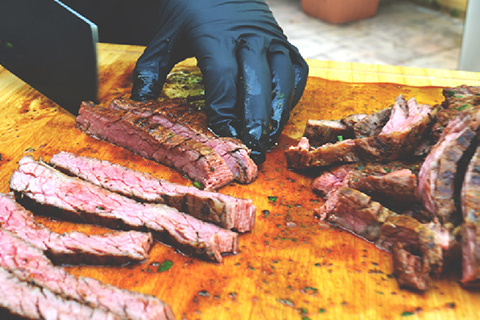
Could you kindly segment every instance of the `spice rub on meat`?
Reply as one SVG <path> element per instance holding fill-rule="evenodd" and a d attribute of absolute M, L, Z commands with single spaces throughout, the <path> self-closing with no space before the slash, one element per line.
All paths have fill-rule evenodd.
<path fill-rule="evenodd" d="M 418 104 L 414 98 L 406 100 L 400 95 L 393 105 L 371 115 L 361 115 L 350 128 L 343 120 L 328 120 L 335 125 L 326 126 L 316 132 L 311 125 L 323 121 L 310 121 L 308 130 L 297 146 L 290 147 L 286 152 L 287 165 L 294 170 L 320 166 L 324 170 L 312 183 L 312 189 L 326 199 L 315 211 L 315 215 L 375 243 L 380 247 L 392 253 L 394 271 L 400 286 L 422 291 L 428 290 L 434 277 L 441 275 L 445 266 L 458 266 L 461 262 L 463 270 L 462 281 L 464 286 L 478 287 L 480 282 L 480 230 L 478 220 L 480 179 L 479 170 L 480 87 L 460 86 L 441 90 L 446 100 L 441 104 L 433 106 Z M 315 132 L 333 136 L 332 132 L 339 133 L 342 128 L 346 138 L 338 142 L 330 138 L 324 141 L 314 136 Z M 316 142 L 314 146 L 310 144 L 309 139 Z"/>

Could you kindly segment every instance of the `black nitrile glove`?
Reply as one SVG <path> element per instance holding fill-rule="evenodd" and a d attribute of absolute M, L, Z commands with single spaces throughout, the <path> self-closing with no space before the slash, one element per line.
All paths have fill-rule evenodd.
<path fill-rule="evenodd" d="M 261 0 L 162 0 L 158 29 L 155 36 L 137 62 L 134 72 L 132 99 L 142 101 L 158 97 L 168 74 L 175 64 L 188 57 L 195 56 L 203 75 L 206 99 L 206 110 L 210 128 L 218 135 L 239 138 L 252 150 L 252 158 L 258 164 L 264 162 L 266 151 L 275 143 L 288 120 L 290 112 L 302 95 L 307 80 L 308 66 L 296 48 L 290 44 L 275 20 L 266 3 Z"/>

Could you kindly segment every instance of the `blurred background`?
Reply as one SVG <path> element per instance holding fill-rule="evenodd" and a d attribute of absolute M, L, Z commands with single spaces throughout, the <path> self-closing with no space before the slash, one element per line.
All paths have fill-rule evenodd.
<path fill-rule="evenodd" d="M 458 69 L 467 4 L 467 0 L 270 0 L 266 0 L 274 15 L 290 41 L 297 47 L 305 58 L 313 59 L 393 65 L 425 68 Z M 337 4 L 346 1 L 347 8 L 332 8 L 332 3 Z"/>

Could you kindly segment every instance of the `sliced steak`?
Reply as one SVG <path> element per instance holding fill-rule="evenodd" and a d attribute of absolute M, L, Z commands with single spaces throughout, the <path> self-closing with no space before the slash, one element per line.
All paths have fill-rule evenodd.
<path fill-rule="evenodd" d="M 414 205 L 417 201 L 416 191 L 417 187 L 417 177 L 410 169 L 403 169 L 384 173 L 386 174 L 375 174 L 363 172 L 356 170 L 349 173 L 347 177 L 348 180 L 347 185 L 352 188 L 359 190 L 369 195 L 374 199 L 389 207 L 400 208 L 405 208 Z"/>
<path fill-rule="evenodd" d="M 51 259 L 57 263 L 78 264 L 122 264 L 133 261 L 140 261 L 148 259 L 148 254 L 153 242 L 152 235 L 149 233 L 134 231 L 123 231 L 113 232 L 101 235 L 90 235 L 80 232 L 71 232 L 59 234 L 52 231 L 35 221 L 33 214 L 16 202 L 11 194 L 0 194 L 0 226 L 5 229 L 10 231 L 44 251 Z"/>
<path fill-rule="evenodd" d="M 320 216 L 326 217 L 329 222 L 333 223 L 366 239 L 372 241 L 377 240 L 380 235 L 380 229 L 382 225 L 388 217 L 397 214 L 378 203 L 372 200 L 369 196 L 359 191 L 346 186 L 342 186 L 336 191 L 330 194 L 324 204 L 324 208 L 320 210 Z"/>
<path fill-rule="evenodd" d="M 309 141 L 306 137 L 302 137 L 298 145 L 289 147 L 285 153 L 288 167 L 296 169 L 300 169 L 312 167 L 321 167 L 344 162 L 345 163 L 362 161 L 357 152 L 356 140 L 350 139 L 345 140 L 334 143 L 328 143 L 316 148 L 310 147 Z"/>
<path fill-rule="evenodd" d="M 317 147 L 322 145 L 326 143 L 333 143 L 339 140 L 353 138 L 351 129 L 340 120 L 315 120 L 311 119 L 307 121 L 305 128 L 304 135 L 309 141 L 312 146 Z"/>
<path fill-rule="evenodd" d="M 200 190 L 195 187 L 190 187 L 172 183 L 142 172 L 132 170 L 122 166 L 93 158 L 80 156 L 66 152 L 60 152 L 52 157 L 50 161 L 54 166 L 95 184 L 118 193 L 145 201 L 163 203 L 194 216 L 199 219 L 211 222 L 228 229 L 234 229 L 240 232 L 252 231 L 255 222 L 256 209 L 250 199 L 241 199 L 215 192 Z"/>
<path fill-rule="evenodd" d="M 219 227 L 199 220 L 174 208 L 161 204 L 140 203 L 75 177 L 68 176 L 42 162 L 37 162 L 30 156 L 25 156 L 19 162 L 19 167 L 13 174 L 10 181 L 10 188 L 20 194 L 25 198 L 30 199 L 40 204 L 59 208 L 58 214 L 68 215 L 82 221 L 99 224 L 109 227 L 152 231 L 156 237 L 166 236 L 168 241 L 178 245 L 184 250 L 221 262 L 223 253 L 236 253 L 238 246 L 237 233 Z"/>
<path fill-rule="evenodd" d="M 388 121 L 392 112 L 393 105 L 389 107 L 381 110 L 372 114 L 367 115 L 357 122 L 353 127 L 354 137 L 358 139 L 363 138 L 367 138 L 373 136 L 375 136 L 379 134 L 383 127 Z"/>
<path fill-rule="evenodd" d="M 401 215 L 389 216 L 381 227 L 380 237 L 377 242 L 379 246 L 393 252 L 394 266 L 395 273 L 400 285 L 414 288 L 422 291 L 428 289 L 430 281 L 430 277 L 440 273 L 443 265 L 443 254 L 441 242 L 437 235 L 432 229 L 409 216 Z"/>
<path fill-rule="evenodd" d="M 466 172 L 461 193 L 461 205 L 463 217 L 462 234 L 462 267 L 463 271 L 462 280 L 463 285 L 480 287 L 480 147 L 477 146 L 476 151 L 471 159 Z"/>
<path fill-rule="evenodd" d="M 159 124 L 151 124 L 140 115 L 136 115 L 128 111 L 108 109 L 88 102 L 83 102 L 76 119 L 78 127 L 89 135 L 117 145 L 136 153 L 145 158 L 150 159 L 174 168 L 194 180 L 200 183 L 207 189 L 217 189 L 233 181 L 234 176 L 225 161 L 211 148 L 203 143 L 181 136 Z"/>
<path fill-rule="evenodd" d="M 24 319 L 53 320 L 76 320 L 74 319 L 83 320 L 87 319 L 98 320 L 115 320 L 120 318 L 113 314 L 102 309 L 96 308 L 66 299 L 51 292 L 50 290 L 36 286 L 27 281 L 22 281 L 6 270 L 0 267 L 0 309 L 7 309 L 10 313 L 9 317 L 16 316 Z"/>
<path fill-rule="evenodd" d="M 110 313 L 121 319 L 142 320 L 173 320 L 174 316 L 170 307 L 156 297 L 118 288 L 104 283 L 92 278 L 76 277 L 66 272 L 64 268 L 54 266 L 41 250 L 24 241 L 13 234 L 0 228 L 0 267 L 6 270 L 21 281 L 50 291 L 54 294 L 92 308 Z M 34 301 L 34 299 L 20 299 L 16 296 L 15 303 Z M 10 290 L 0 290 L 8 295 Z M 90 319 L 90 317 L 85 317 L 81 319 Z M 1 298 L 0 303 L 5 300 Z"/>
<path fill-rule="evenodd" d="M 395 101 L 390 118 L 377 136 L 361 139 L 357 139 L 358 152 L 361 154 L 361 158 L 365 161 L 389 161 L 411 157 L 415 150 L 421 143 L 432 122 L 437 111 L 429 105 L 422 104 L 418 104 L 414 98 L 409 99 L 406 104 L 401 96 Z M 408 115 L 404 112 L 407 107 Z"/>
<path fill-rule="evenodd" d="M 382 130 L 378 135 L 364 138 L 346 140 L 332 144 L 328 143 L 317 148 L 311 147 L 307 138 L 303 137 L 297 146 L 291 146 L 286 152 L 287 165 L 291 168 L 299 169 L 311 167 L 315 167 L 328 166 L 334 164 L 363 161 L 368 162 L 392 161 L 411 157 L 421 143 L 432 122 L 437 109 L 433 109 L 430 105 L 419 105 L 413 98 L 406 102 L 400 96 L 393 107 L 393 110 L 399 110 L 391 112 L 391 117 Z M 405 112 L 405 108 L 408 108 L 408 116 Z"/>
<path fill-rule="evenodd" d="M 157 101 L 137 102 L 121 99 L 115 99 L 110 103 L 109 108 L 115 110 L 125 110 L 136 114 L 141 113 L 150 125 L 161 125 L 176 134 L 184 137 L 204 144 L 216 151 L 219 156 L 223 158 L 233 174 L 236 180 L 242 183 L 251 183 L 257 178 L 257 166 L 250 157 L 250 151 L 240 140 L 229 138 L 219 138 L 209 132 L 204 131 L 200 132 L 194 129 L 187 123 L 181 122 L 170 116 L 163 110 L 168 110 L 172 108 L 181 108 L 186 103 L 181 100 L 170 100 L 162 102 Z"/>
<path fill-rule="evenodd" d="M 418 194 L 425 208 L 438 217 L 442 223 L 452 222 L 456 226 L 461 218 L 454 215 L 456 211 L 455 202 L 455 189 L 457 185 L 463 177 L 457 177 L 458 164 L 469 147 L 476 135 L 476 131 L 480 123 L 480 111 L 478 116 L 475 120 L 469 116 L 459 117 L 451 121 L 444 130 L 440 139 L 427 156 L 420 170 L 419 175 Z"/>

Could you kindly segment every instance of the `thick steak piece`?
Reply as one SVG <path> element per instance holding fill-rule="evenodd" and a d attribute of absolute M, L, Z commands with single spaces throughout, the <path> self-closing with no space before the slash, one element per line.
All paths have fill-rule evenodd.
<path fill-rule="evenodd" d="M 315 120 L 311 119 L 307 121 L 305 128 L 304 135 L 309 141 L 312 146 L 317 147 L 322 145 L 326 143 L 333 143 L 339 140 L 352 138 L 352 130 L 345 124 L 340 120 Z"/>
<path fill-rule="evenodd" d="M 461 192 L 461 205 L 463 217 L 462 234 L 462 267 L 463 271 L 462 278 L 462 284 L 469 286 L 480 287 L 480 197 L 480 147 L 478 146 L 467 168 Z"/>
<path fill-rule="evenodd" d="M 256 208 L 250 199 L 241 199 L 215 192 L 200 190 L 195 187 L 190 187 L 172 183 L 165 180 L 155 178 L 151 175 L 108 162 L 93 158 L 80 156 L 66 152 L 60 152 L 50 159 L 51 164 L 62 170 L 114 192 L 145 201 L 163 203 L 194 216 L 199 219 L 213 223 L 228 229 L 234 229 L 239 232 L 251 231 L 255 223 Z"/>
<path fill-rule="evenodd" d="M 203 185 L 207 189 L 217 189 L 232 182 L 235 178 L 224 159 L 219 156 L 217 152 L 203 143 L 177 134 L 159 124 L 151 124 L 140 115 L 136 115 L 128 111 L 108 109 L 85 101 L 81 106 L 76 121 L 79 128 L 89 135 L 112 143 L 131 151 L 141 156 L 174 168 L 183 174 Z"/>
<path fill-rule="evenodd" d="M 174 316 L 169 306 L 156 297 L 118 288 L 104 283 L 92 278 L 76 277 L 66 272 L 64 268 L 55 266 L 51 262 L 40 250 L 11 233 L 0 228 L 0 267 L 7 271 L 20 281 L 37 287 L 42 291 L 46 290 L 67 300 L 98 310 L 102 310 L 106 313 L 113 314 L 113 319 L 150 320 L 173 320 Z M 15 296 L 13 307 L 23 303 L 29 307 L 35 300 L 35 296 L 29 297 Z M 8 297 L 11 292 L 2 286 L 0 291 Z M 54 313 L 56 309 L 52 306 L 49 311 Z M 91 319 L 86 316 L 80 319 Z M 4 299 L 0 297 L 0 304 Z M 41 317 L 37 319 L 46 319 Z"/>
<path fill-rule="evenodd" d="M 36 286 L 27 281 L 22 281 L 6 270 L 0 267 L 0 310 L 5 309 L 9 311 L 8 319 L 12 316 L 20 317 L 24 319 L 53 320 L 83 320 L 87 319 L 98 320 L 121 320 L 117 316 L 100 308 L 96 308 L 66 299 L 53 293 L 49 290 L 41 287 Z"/>
<path fill-rule="evenodd" d="M 431 276 L 436 275 L 440 273 L 443 265 L 443 254 L 441 241 L 434 230 L 427 225 L 421 223 L 412 217 L 404 215 L 395 215 L 387 218 L 383 225 L 381 226 L 380 237 L 377 242 L 379 246 L 393 253 L 394 272 L 400 285 L 423 291 L 429 288 L 431 281 Z"/>
<path fill-rule="evenodd" d="M 59 234 L 52 231 L 35 221 L 33 214 L 15 201 L 12 194 L 0 194 L 0 225 L 3 229 L 11 231 L 21 238 L 31 243 L 45 252 L 51 259 L 57 263 L 78 264 L 122 264 L 133 261 L 140 261 L 148 259 L 148 253 L 153 243 L 153 239 L 150 233 L 135 231 L 121 231 L 113 232 L 101 235 L 90 235 L 80 232 L 71 232 Z"/>
<path fill-rule="evenodd" d="M 336 191 L 329 193 L 327 199 L 322 208 L 318 210 L 317 214 L 321 217 L 325 217 L 330 222 L 335 224 L 368 240 L 373 241 L 377 240 L 380 235 L 380 229 L 382 225 L 388 217 L 397 214 L 373 200 L 369 196 L 359 191 L 346 186 L 342 186 Z"/>
<path fill-rule="evenodd" d="M 196 130 L 185 121 L 179 121 L 176 115 L 171 113 L 171 109 L 180 110 L 190 107 L 185 102 L 179 99 L 161 101 L 152 100 L 145 102 L 136 102 L 131 100 L 115 99 L 107 106 L 113 110 L 124 110 L 137 115 L 141 115 L 145 122 L 154 127 L 160 125 L 176 134 L 195 141 L 202 143 L 211 148 L 222 158 L 223 158 L 237 181 L 243 183 L 252 183 L 256 178 L 258 173 L 256 165 L 250 157 L 250 151 L 240 140 L 222 137 L 218 137 L 209 131 L 205 130 Z"/>
<path fill-rule="evenodd" d="M 443 132 L 439 140 L 433 147 L 425 159 L 419 173 L 418 195 L 426 209 L 438 217 L 442 223 L 452 222 L 455 226 L 459 223 L 460 217 L 455 216 L 456 209 L 455 204 L 455 187 L 458 182 L 457 172 L 459 162 L 471 144 L 476 135 L 476 131 L 480 124 L 480 111 L 476 118 L 472 118 L 468 115 L 456 118 L 449 123 Z"/>
<path fill-rule="evenodd" d="M 108 227 L 150 231 L 160 238 L 165 235 L 167 241 L 179 246 L 184 250 L 221 262 L 223 253 L 236 253 L 238 246 L 238 234 L 209 223 L 199 220 L 174 208 L 161 204 L 140 203 L 134 200 L 110 191 L 75 177 L 68 176 L 44 163 L 35 161 L 31 156 L 25 156 L 19 162 L 19 167 L 13 174 L 10 181 L 10 188 L 23 196 L 43 205 L 59 208 L 58 214 L 62 214 L 91 223 L 96 223 Z"/>

